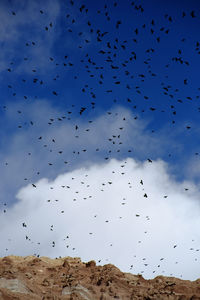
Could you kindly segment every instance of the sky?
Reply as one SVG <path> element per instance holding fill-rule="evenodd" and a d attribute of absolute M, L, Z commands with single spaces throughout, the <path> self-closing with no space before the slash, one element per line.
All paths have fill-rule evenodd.
<path fill-rule="evenodd" d="M 200 243 L 199 229 L 200 225 L 200 145 L 199 141 L 200 89 L 199 81 L 200 45 L 198 30 L 200 23 L 200 6 L 197 1 L 146 1 L 113 0 L 99 2 L 90 0 L 82 1 L 43 0 L 18 0 L 12 1 L 0 0 L 0 16 L 2 23 L 0 30 L 0 80 L 1 84 L 0 111 L 0 237 L 0 256 L 15 255 L 28 255 L 58 257 L 70 256 L 79 257 L 84 261 L 95 260 L 100 265 L 112 263 L 125 272 L 140 274 L 147 279 L 161 275 L 193 280 L 199 279 Z"/>

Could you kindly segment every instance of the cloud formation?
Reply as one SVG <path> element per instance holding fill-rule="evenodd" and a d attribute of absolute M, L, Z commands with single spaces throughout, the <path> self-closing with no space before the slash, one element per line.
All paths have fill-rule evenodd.
<path fill-rule="evenodd" d="M 168 167 L 162 160 L 142 163 L 131 158 L 123 160 L 113 159 L 109 162 L 94 164 L 87 168 L 82 167 L 59 175 L 53 180 L 44 177 L 33 186 L 30 184 L 20 189 L 17 194 L 18 202 L 5 213 L 0 215 L 1 237 L 0 255 L 28 255 L 32 254 L 55 257 L 62 256 L 78 256 L 85 260 L 95 259 L 103 264 L 109 262 L 115 264 L 123 270 L 135 273 L 142 273 L 145 278 L 152 278 L 159 274 L 175 276 L 193 280 L 199 276 L 199 251 L 200 247 L 199 228 L 200 224 L 199 217 L 198 187 L 189 182 L 179 183 L 169 176 Z"/>

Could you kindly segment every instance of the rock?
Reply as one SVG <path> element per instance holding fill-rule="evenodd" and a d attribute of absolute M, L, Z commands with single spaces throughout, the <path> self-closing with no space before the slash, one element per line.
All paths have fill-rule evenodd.
<path fill-rule="evenodd" d="M 135 300 L 143 299 L 150 300 L 200 300 L 200 279 L 192 282 L 188 280 L 182 280 L 172 277 L 157 276 L 154 280 L 146 280 L 140 275 L 136 275 L 121 272 L 118 268 L 110 264 L 103 266 L 97 266 L 95 261 L 90 261 L 86 263 L 82 263 L 80 258 L 75 258 L 67 257 L 55 259 L 51 259 L 47 257 L 42 257 L 38 258 L 31 256 L 24 257 L 10 256 L 8 257 L 0 258 L 0 299 L 5 300 L 51 300 L 55 299 L 60 300 L 106 300 L 115 299 L 122 300 L 126 299 Z"/>
<path fill-rule="evenodd" d="M 14 292 L 19 293 L 23 293 L 28 294 L 29 292 L 29 291 L 23 283 L 18 279 L 12 279 L 0 278 L 0 288 L 3 288 L 8 289 L 14 293 Z"/>
<path fill-rule="evenodd" d="M 90 261 L 86 263 L 86 267 L 95 267 L 96 266 L 96 262 L 93 260 L 91 261 Z"/>
<path fill-rule="evenodd" d="M 79 284 L 77 286 L 69 287 L 65 287 L 62 291 L 62 295 L 68 295 L 75 294 L 80 297 L 77 299 L 89 300 L 93 300 L 93 296 L 91 294 L 88 290 L 88 289 Z"/>
<path fill-rule="evenodd" d="M 65 259 L 63 265 L 63 266 L 66 270 L 68 272 L 70 268 L 69 262 Z"/>

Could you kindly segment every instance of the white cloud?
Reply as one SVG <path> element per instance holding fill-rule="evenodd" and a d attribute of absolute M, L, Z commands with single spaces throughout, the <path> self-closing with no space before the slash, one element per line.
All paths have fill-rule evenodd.
<path fill-rule="evenodd" d="M 5 213 L 0 216 L 1 231 L 0 236 L 1 241 L 0 250 L 1 255 L 13 254 L 18 255 L 38 254 L 52 256 L 80 256 L 83 260 L 100 259 L 103 264 L 109 262 L 117 265 L 124 271 L 130 271 L 130 266 L 133 265 L 132 273 L 139 273 L 144 270 L 143 276 L 147 278 L 153 277 L 159 274 L 175 276 L 193 280 L 199 276 L 199 250 L 200 246 L 199 229 L 200 224 L 199 215 L 198 188 L 193 184 L 189 182 L 178 183 L 169 175 L 167 166 L 163 161 L 159 160 L 152 163 L 144 163 L 129 158 L 121 161 L 113 159 L 109 162 L 102 164 L 94 164 L 87 168 L 82 167 L 60 175 L 52 181 L 44 178 L 36 182 L 36 188 L 31 185 L 23 187 L 17 194 L 18 202 Z M 56 247 L 51 247 L 54 240 Z M 21 226 L 24 221 L 27 227 Z M 143 185 L 139 182 L 143 179 Z M 30 238 L 30 242 L 26 237 Z"/>

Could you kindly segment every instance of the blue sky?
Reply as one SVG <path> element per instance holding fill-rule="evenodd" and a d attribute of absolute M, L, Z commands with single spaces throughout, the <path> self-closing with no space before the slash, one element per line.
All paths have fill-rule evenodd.
<path fill-rule="evenodd" d="M 73 188 L 81 191 L 81 178 L 84 169 L 94 178 L 92 193 L 95 200 L 91 207 L 98 208 L 101 197 L 98 192 L 98 180 L 105 180 L 110 186 L 109 170 L 129 162 L 127 170 L 129 186 L 132 178 L 141 186 L 140 181 L 147 177 L 147 190 L 152 188 L 152 206 L 148 208 L 153 215 L 157 198 L 161 199 L 158 206 L 164 214 L 163 205 L 166 205 L 166 216 L 173 217 L 169 228 L 167 222 L 162 224 L 168 235 L 167 245 L 176 244 L 176 239 L 180 239 L 182 246 L 179 255 L 186 255 L 184 244 L 192 240 L 190 232 L 194 233 L 197 250 L 191 258 L 194 262 L 194 267 L 189 259 L 190 273 L 186 264 L 174 271 L 174 264 L 169 262 L 165 273 L 188 279 L 197 279 L 198 273 L 196 263 L 200 239 L 198 235 L 199 197 L 200 152 L 199 139 L 200 91 L 199 79 L 200 43 L 198 32 L 200 21 L 199 4 L 195 1 L 109 1 L 105 2 L 81 1 L 29 1 L 0 1 L 0 15 L 2 22 L 0 30 L 0 78 L 1 84 L 0 115 L 1 201 L 2 229 L 1 233 L 6 245 L 0 248 L 1 256 L 11 254 L 26 255 L 31 254 L 55 256 L 62 255 L 80 256 L 84 259 L 98 259 L 100 255 L 97 250 L 99 246 L 98 242 L 93 242 L 89 255 L 84 253 L 85 240 L 80 238 L 83 234 L 76 224 L 69 217 L 63 220 L 64 224 L 73 230 L 74 243 L 78 243 L 76 254 L 71 246 L 65 254 L 62 245 L 49 248 L 50 236 L 44 231 L 41 240 L 46 236 L 42 250 L 35 240 L 31 245 L 27 245 L 26 235 L 22 223 L 29 219 L 33 234 L 38 234 L 37 224 L 41 227 L 43 210 L 41 194 L 46 202 L 50 183 L 60 185 L 63 176 L 67 178 L 75 173 L 80 182 Z M 102 250 L 102 261 L 114 263 L 126 271 L 130 271 L 132 243 L 127 253 L 128 261 L 118 260 L 119 248 L 122 241 L 118 239 L 114 250 L 108 253 L 103 242 L 105 232 L 98 221 L 96 227 Z M 154 271 L 153 264 L 164 248 L 156 254 L 155 246 L 161 238 L 158 228 L 161 221 L 158 216 L 152 224 L 152 239 L 156 243 L 149 243 L 152 265 L 144 271 L 137 261 L 134 272 L 140 273 L 149 278 L 162 273 L 159 268 Z M 101 217 L 112 215 L 115 204 L 112 200 L 118 197 L 117 187 L 111 188 L 105 198 L 112 202 L 106 210 L 101 209 Z M 121 177 L 116 179 L 125 195 L 127 191 L 127 183 Z M 79 220 L 81 204 L 74 212 L 70 203 L 65 205 Z M 142 200 L 137 188 L 130 196 L 137 202 Z M 175 237 L 170 237 L 171 230 L 180 220 L 180 225 Z M 86 230 L 91 226 L 86 221 L 90 210 L 88 205 L 84 213 Z M 61 227 L 53 237 L 59 245 L 61 238 Z M 180 236 L 187 223 L 191 229 L 185 237 Z M 60 222 L 58 216 L 49 212 L 56 224 Z M 173 201 L 163 196 L 164 191 L 172 196 Z M 126 231 L 131 225 L 131 218 L 127 218 Z M 171 260 L 175 259 L 169 250 L 166 254 Z M 115 226 L 110 228 L 110 236 L 114 235 Z M 179 210 L 183 212 L 178 222 L 177 215 Z M 163 181 L 159 184 L 159 176 L 163 176 Z M 36 185 L 37 195 L 32 196 Z M 60 199 L 64 199 L 66 194 L 60 194 Z M 35 216 L 34 221 L 30 219 L 31 213 Z M 120 233 L 123 227 L 116 225 Z M 134 209 L 135 204 L 131 202 L 130 208 Z M 32 203 L 41 204 L 40 209 Z M 68 198 L 74 197 L 68 191 Z M 120 214 L 121 207 L 115 212 Z M 20 212 L 21 204 L 25 208 Z M 137 228 L 143 228 L 142 222 Z M 21 246 L 25 237 L 25 246 Z M 129 237 L 125 235 L 127 243 Z"/>

